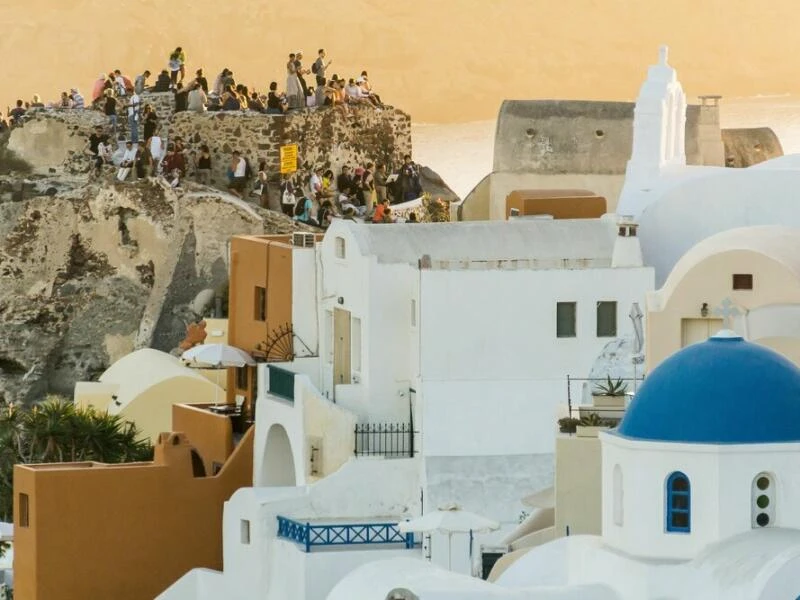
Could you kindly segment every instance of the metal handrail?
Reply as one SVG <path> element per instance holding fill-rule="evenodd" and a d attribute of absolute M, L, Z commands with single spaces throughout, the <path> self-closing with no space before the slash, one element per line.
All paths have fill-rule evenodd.
<path fill-rule="evenodd" d="M 313 546 L 333 546 L 379 544 L 404 544 L 408 550 L 414 547 L 414 535 L 410 532 L 405 534 L 399 531 L 397 523 L 344 524 L 336 525 L 327 524 L 313 525 L 307 522 L 303 523 L 281 516 L 277 516 L 278 524 L 278 537 L 293 541 L 303 546 L 306 552 L 310 552 Z"/>

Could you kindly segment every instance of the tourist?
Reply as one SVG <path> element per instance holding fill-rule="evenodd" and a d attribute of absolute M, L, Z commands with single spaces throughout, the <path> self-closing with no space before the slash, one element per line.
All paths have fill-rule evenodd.
<path fill-rule="evenodd" d="M 163 161 L 163 170 L 165 179 L 167 180 L 171 187 L 175 188 L 179 186 L 181 179 L 185 176 L 186 170 L 186 162 L 183 153 L 176 151 L 176 146 L 170 143 L 167 148 L 167 153 Z"/>
<path fill-rule="evenodd" d="M 120 167 L 118 171 L 117 178 L 120 182 L 124 182 L 127 178 L 135 161 L 136 151 L 133 146 L 134 142 L 129 139 L 126 143 L 126 147 L 120 163 Z"/>
<path fill-rule="evenodd" d="M 242 105 L 238 95 L 231 85 L 228 85 L 221 98 L 222 110 L 225 111 L 237 111 L 242 109 Z"/>
<path fill-rule="evenodd" d="M 175 87 L 174 92 L 174 113 L 183 112 L 187 110 L 188 102 L 188 94 L 189 90 L 184 88 L 183 84 L 179 82 Z"/>
<path fill-rule="evenodd" d="M 72 88 L 71 91 L 70 98 L 72 103 L 70 108 L 77 109 L 82 109 L 85 107 L 84 103 L 84 99 L 77 88 Z"/>
<path fill-rule="evenodd" d="M 384 201 L 388 199 L 387 188 L 387 179 L 386 168 L 384 164 L 380 163 L 376 166 L 373 180 L 374 182 L 374 187 L 376 194 L 376 204 Z"/>
<path fill-rule="evenodd" d="M 247 163 L 238 150 L 233 152 L 232 160 L 230 166 L 230 171 L 232 174 L 232 178 L 229 187 L 229 191 L 238 197 L 243 199 L 247 178 L 246 179 Z"/>
<path fill-rule="evenodd" d="M 332 59 L 325 62 L 326 54 L 325 49 L 318 49 L 318 58 L 313 64 L 311 70 L 314 75 L 315 75 L 317 88 L 324 87 L 327 81 L 326 76 L 326 70 L 332 63 Z"/>
<path fill-rule="evenodd" d="M 72 107 L 72 102 L 68 94 L 65 90 L 61 95 L 59 102 L 58 107 L 64 109 L 68 109 Z"/>
<path fill-rule="evenodd" d="M 321 205 L 317 215 L 317 221 L 319 226 L 324 229 L 327 229 L 336 215 L 334 209 L 332 202 L 329 200 L 324 200 Z"/>
<path fill-rule="evenodd" d="M 288 102 L 288 109 L 295 109 L 300 108 L 304 105 L 303 98 L 303 88 L 300 82 L 297 69 L 296 54 L 289 54 L 289 60 L 286 65 L 287 71 L 287 76 L 286 95 Z"/>
<path fill-rule="evenodd" d="M 312 200 L 305 196 L 296 203 L 294 210 L 294 219 L 305 224 L 316 226 L 317 222 L 312 218 L 311 213 L 313 206 Z"/>
<path fill-rule="evenodd" d="M 151 159 L 152 167 L 152 173 L 157 174 L 160 170 L 161 164 L 161 160 L 163 156 L 163 140 L 158 134 L 153 133 L 149 138 L 145 136 L 146 142 L 145 144 L 148 149 L 148 153 Z"/>
<path fill-rule="evenodd" d="M 158 117 L 151 104 L 147 103 L 144 107 L 141 119 L 143 124 L 143 134 L 145 139 L 147 139 L 154 135 L 158 128 Z"/>
<path fill-rule="evenodd" d="M 371 212 L 374 207 L 373 197 L 374 187 L 374 181 L 372 172 L 373 166 L 373 162 L 368 162 L 365 167 L 361 176 L 361 184 L 360 189 L 362 204 L 367 207 L 367 211 Z"/>
<path fill-rule="evenodd" d="M 149 155 L 148 144 L 137 146 L 137 148 L 134 163 L 134 170 L 137 179 L 145 179 L 149 174 L 152 163 L 151 157 Z"/>
<path fill-rule="evenodd" d="M 388 207 L 388 201 L 384 200 L 376 205 L 374 212 L 372 216 L 372 222 L 376 224 L 384 222 L 384 218 Z"/>
<path fill-rule="evenodd" d="M 197 159 L 195 170 L 195 172 L 198 183 L 210 185 L 211 181 L 211 156 L 209 146 L 204 143 L 200 148 L 200 153 Z"/>
<path fill-rule="evenodd" d="M 291 174 L 283 174 L 281 185 L 281 208 L 284 214 L 288 216 L 293 216 L 296 203 L 295 189 Z"/>
<path fill-rule="evenodd" d="M 363 96 L 363 91 L 355 84 L 355 79 L 351 78 L 348 81 L 345 91 L 347 102 L 358 105 L 364 105 L 369 103 L 368 99 Z"/>
<path fill-rule="evenodd" d="M 413 200 L 417 198 L 421 195 L 422 191 L 419 179 L 418 169 L 411 159 L 411 155 L 404 155 L 404 163 L 400 170 L 398 178 L 398 186 L 401 199 L 399 201 L 401 202 Z"/>
<path fill-rule="evenodd" d="M 343 165 L 340 175 L 336 178 L 336 188 L 339 193 L 349 196 L 353 190 L 353 180 L 348 165 Z"/>
<path fill-rule="evenodd" d="M 85 148 L 84 152 L 92 156 L 97 156 L 98 152 L 98 147 L 101 142 L 106 137 L 103 132 L 103 126 L 97 125 L 92 133 L 89 137 L 86 148 Z"/>
<path fill-rule="evenodd" d="M 229 71 L 227 68 L 224 68 L 217 77 L 214 82 L 213 87 L 212 93 L 217 96 L 221 96 L 223 94 L 225 87 L 225 79 L 227 78 Z"/>
<path fill-rule="evenodd" d="M 177 47 L 172 53 L 169 58 L 170 79 L 173 87 L 178 83 L 183 82 L 185 75 L 185 67 L 186 57 L 181 47 Z M 178 74 L 180 74 L 180 81 L 178 81 Z"/>
<path fill-rule="evenodd" d="M 31 108 L 43 108 L 45 107 L 44 103 L 41 102 L 41 98 L 39 94 L 34 94 L 32 98 Z"/>
<path fill-rule="evenodd" d="M 259 163 L 258 174 L 257 172 L 258 186 L 259 204 L 262 208 L 269 209 L 268 187 L 267 162 L 262 159 Z"/>
<path fill-rule="evenodd" d="M 139 130 L 138 132 L 140 117 L 140 98 L 135 92 L 130 97 L 127 105 L 128 127 L 130 139 L 134 144 L 138 144 L 139 138 Z"/>
<path fill-rule="evenodd" d="M 109 89 L 104 91 L 103 95 L 104 97 L 103 110 L 105 115 L 108 119 L 109 124 L 113 133 L 116 134 L 117 128 L 117 100 L 114 95 L 112 90 Z"/>
<path fill-rule="evenodd" d="M 254 90 L 250 95 L 248 103 L 248 109 L 257 112 L 264 112 L 265 108 L 259 97 L 258 93 Z"/>
<path fill-rule="evenodd" d="M 113 165 L 113 160 L 114 148 L 107 135 L 103 135 L 100 140 L 97 146 L 97 151 L 95 165 L 95 175 L 100 177 L 104 165 Z"/>
<path fill-rule="evenodd" d="M 366 70 L 361 72 L 362 86 L 365 91 L 372 97 L 376 99 L 379 106 L 383 108 L 383 104 L 380 98 L 380 96 L 375 93 L 372 88 L 368 78 L 368 74 Z"/>
<path fill-rule="evenodd" d="M 128 80 L 124 77 L 119 69 L 114 71 L 114 79 L 113 81 L 116 94 L 121 97 L 125 97 L 128 91 L 135 91 L 130 88 Z"/>
<path fill-rule="evenodd" d="M 24 104 L 22 100 L 17 100 L 15 109 L 7 108 L 7 116 L 9 117 L 11 126 L 17 126 L 22 125 L 23 118 L 26 113 L 26 109 L 24 108 Z"/>
<path fill-rule="evenodd" d="M 322 197 L 323 190 L 322 181 L 322 167 L 317 167 L 312 173 L 309 180 L 309 188 L 312 195 L 315 199 L 319 201 Z"/>
<path fill-rule="evenodd" d="M 134 89 L 135 93 L 140 95 L 146 91 L 147 80 L 151 74 L 149 70 L 145 70 L 144 72 L 135 78 Z"/>
<path fill-rule="evenodd" d="M 298 51 L 295 56 L 295 66 L 297 75 L 301 88 L 301 93 L 303 101 L 301 106 L 305 106 L 305 99 L 309 96 L 308 87 L 303 75 L 310 74 L 310 70 L 303 68 L 302 63 L 303 53 L 302 51 Z"/>
<path fill-rule="evenodd" d="M 268 96 L 267 99 L 267 106 L 266 113 L 268 114 L 279 115 L 284 113 L 287 109 L 288 103 L 285 97 L 277 94 L 277 83 L 273 81 L 270 83 Z"/>
<path fill-rule="evenodd" d="M 378 97 L 370 93 L 367 89 L 365 84 L 365 80 L 361 77 L 356 79 L 356 85 L 362 98 L 364 98 L 377 109 L 381 109 L 382 107 L 381 103 L 379 102 Z"/>
<path fill-rule="evenodd" d="M 197 68 L 195 81 L 200 88 L 201 88 L 205 95 L 207 95 L 209 90 L 208 86 L 208 82 L 205 76 L 202 68 L 198 69 Z"/>
<path fill-rule="evenodd" d="M 207 111 L 208 98 L 201 84 L 196 81 L 192 88 L 188 93 L 187 104 L 187 110 L 190 112 L 201 113 Z"/>
<path fill-rule="evenodd" d="M 156 85 L 154 86 L 152 91 L 158 93 L 165 93 L 170 91 L 171 87 L 171 79 L 169 73 L 166 69 L 163 69 L 157 78 Z"/>

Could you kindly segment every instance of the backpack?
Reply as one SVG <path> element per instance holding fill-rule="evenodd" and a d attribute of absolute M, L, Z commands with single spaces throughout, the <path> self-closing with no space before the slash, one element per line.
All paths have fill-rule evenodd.
<path fill-rule="evenodd" d="M 307 198 L 303 197 L 296 202 L 294 209 L 294 216 L 298 217 L 303 215 L 305 211 L 306 207 Z"/>
<path fill-rule="evenodd" d="M 319 69 L 319 64 L 318 62 L 314 62 L 312 65 L 311 69 L 312 73 L 316 75 L 318 73 Z"/>

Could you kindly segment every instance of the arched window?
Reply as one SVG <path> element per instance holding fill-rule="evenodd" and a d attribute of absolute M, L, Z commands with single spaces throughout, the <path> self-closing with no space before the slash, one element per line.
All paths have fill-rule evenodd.
<path fill-rule="evenodd" d="M 691 496 L 690 483 L 688 478 L 683 472 L 673 472 L 668 478 L 666 484 L 666 532 L 687 533 L 691 531 Z"/>
<path fill-rule="evenodd" d="M 616 464 L 613 470 L 613 521 L 616 526 L 622 526 L 624 521 L 623 502 L 623 476 L 620 465 Z"/>
<path fill-rule="evenodd" d="M 775 525 L 775 484 L 772 476 L 767 473 L 760 473 L 754 479 L 751 488 L 751 519 L 753 528 L 761 528 Z"/>

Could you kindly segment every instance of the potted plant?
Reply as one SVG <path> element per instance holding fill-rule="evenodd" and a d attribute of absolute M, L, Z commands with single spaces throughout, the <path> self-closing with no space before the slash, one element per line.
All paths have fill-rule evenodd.
<path fill-rule="evenodd" d="M 616 421 L 602 418 L 597 413 L 589 413 L 581 418 L 576 428 L 577 437 L 596 437 L 599 431 L 608 429 L 616 425 Z"/>
<path fill-rule="evenodd" d="M 559 430 L 562 433 L 567 433 L 572 434 L 576 432 L 576 426 L 580 423 L 580 419 L 572 417 L 565 417 L 558 420 Z"/>
<path fill-rule="evenodd" d="M 608 375 L 606 381 L 595 385 L 593 392 L 593 401 L 595 406 L 600 407 L 624 408 L 625 404 L 625 399 L 628 388 L 628 384 L 619 378 L 615 381 Z"/>

